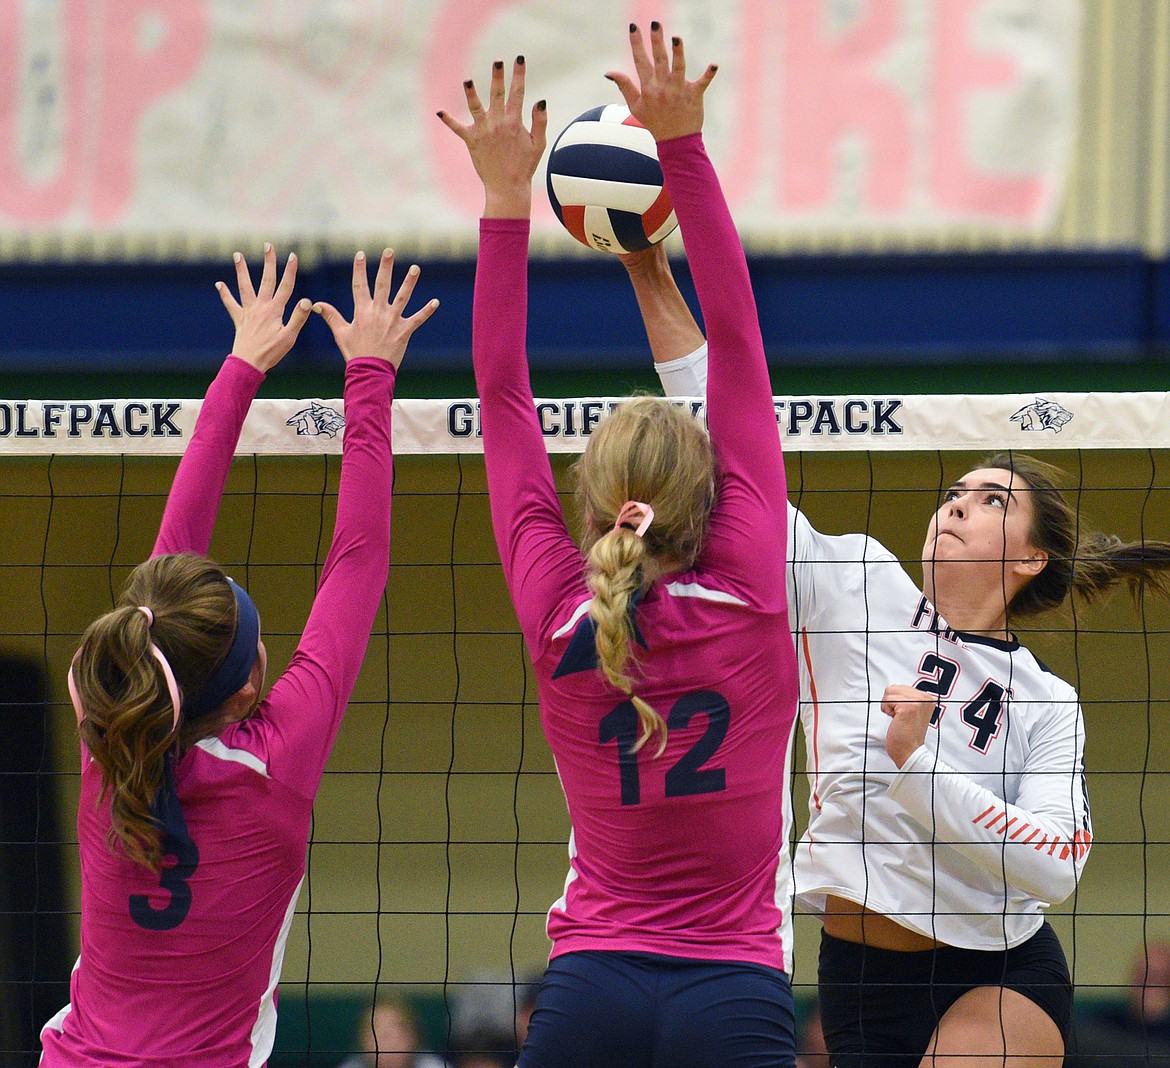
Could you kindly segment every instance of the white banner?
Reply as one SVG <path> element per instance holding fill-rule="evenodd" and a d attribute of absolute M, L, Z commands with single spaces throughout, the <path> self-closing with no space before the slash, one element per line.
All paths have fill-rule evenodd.
<path fill-rule="evenodd" d="M 1170 393 L 1052 393 L 1041 395 L 895 395 L 775 398 L 777 425 L 786 451 L 1024 450 L 1170 448 Z M 0 455 L 177 455 L 183 453 L 203 402 L 198 400 L 122 400 L 76 401 L 0 401 Z M 254 401 L 237 449 L 238 454 L 281 455 L 340 454 L 344 428 L 344 407 L 340 400 L 270 400 Z M 396 455 L 474 454 L 483 452 L 478 400 L 406 399 L 393 403 L 393 444 Z M 579 453 L 604 414 L 627 398 L 586 398 L 536 399 L 536 407 L 549 453 Z M 705 401 L 677 399 L 700 419 L 705 418 Z"/>
<path fill-rule="evenodd" d="M 657 18 L 685 37 L 692 68 L 717 60 L 721 70 L 708 96 L 706 138 L 746 241 L 766 244 L 783 234 L 897 232 L 939 237 L 960 227 L 1002 234 L 1042 231 L 1060 203 L 1077 130 L 1081 0 L 518 0 L 0 0 L 0 255 L 218 254 L 232 243 L 255 245 L 261 237 L 351 250 L 364 239 L 465 253 L 471 249 L 483 197 L 462 145 L 435 117 L 440 107 L 465 116 L 462 81 L 473 76 L 484 92 L 491 61 L 526 54 L 530 101 L 548 98 L 551 135 L 588 107 L 620 100 L 604 72 L 630 66 L 624 26 Z M 560 253 L 578 247 L 560 229 L 541 190 L 536 199 L 537 248 Z"/>

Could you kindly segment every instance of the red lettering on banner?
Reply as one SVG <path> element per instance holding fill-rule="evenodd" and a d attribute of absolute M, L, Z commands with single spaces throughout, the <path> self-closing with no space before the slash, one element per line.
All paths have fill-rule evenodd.
<path fill-rule="evenodd" d="M 21 0 L 0 0 L 0 213 L 31 223 L 58 218 L 68 210 L 76 190 L 84 152 L 85 100 L 85 68 L 73 58 L 85 55 L 89 42 L 84 10 L 80 4 L 62 7 L 65 39 L 61 63 L 65 83 L 58 88 L 64 99 L 22 101 L 21 56 L 24 31 Z M 62 118 L 59 151 L 55 174 L 42 180 L 29 177 L 21 159 L 19 117 L 25 108 L 31 113 L 31 122 L 49 128 L 52 122 L 44 113 L 53 108 L 61 109 Z"/>
<path fill-rule="evenodd" d="M 987 0 L 950 0 L 932 7 L 936 23 L 932 96 L 932 136 L 931 183 L 934 202 L 942 209 L 1015 220 L 1033 219 L 1045 196 L 1044 182 L 1036 176 L 1016 177 L 989 174 L 979 169 L 972 160 L 969 117 L 971 98 L 976 93 L 1013 88 L 1020 82 L 1020 71 L 1006 56 L 977 51 L 973 46 L 974 30 L 979 9 L 986 6 Z"/>
<path fill-rule="evenodd" d="M 21 155 L 18 122 L 23 110 L 37 122 L 36 101 L 22 102 L 20 57 L 24 35 L 19 0 L 0 0 L 0 73 L 0 212 L 25 222 L 43 222 L 61 218 L 88 198 L 94 218 L 108 222 L 118 217 L 131 202 L 135 180 L 135 139 L 145 108 L 188 79 L 203 56 L 209 30 L 207 7 L 182 0 L 121 0 L 101 5 L 63 4 L 59 20 L 65 39 L 62 51 L 63 99 L 46 102 L 63 114 L 59 161 L 53 176 L 42 181 L 30 176 Z M 161 39 L 151 47 L 145 47 L 148 30 L 162 27 Z M 87 64 L 100 61 L 102 65 L 96 72 Z M 89 84 L 99 87 L 91 97 Z"/>
<path fill-rule="evenodd" d="M 96 166 L 93 178 L 92 211 L 97 221 L 110 221 L 123 213 L 131 200 L 135 181 L 135 143 L 144 111 L 159 99 L 188 80 L 198 66 L 204 52 L 210 28 L 207 5 L 186 0 L 118 0 L 105 6 L 102 84 L 102 98 L 98 114 Z M 163 37 L 150 48 L 143 37 L 154 19 L 166 29 Z"/>
<path fill-rule="evenodd" d="M 844 135 L 852 133 L 863 136 L 867 146 L 864 206 L 878 214 L 890 214 L 905 206 L 909 193 L 912 153 L 908 102 L 881 75 L 876 67 L 897 35 L 901 4 L 896 0 L 871 0 L 864 17 L 834 40 L 826 32 L 828 0 L 791 0 L 785 6 L 784 86 L 781 96 L 781 155 L 780 208 L 802 212 L 830 204 L 836 173 L 836 153 Z"/>

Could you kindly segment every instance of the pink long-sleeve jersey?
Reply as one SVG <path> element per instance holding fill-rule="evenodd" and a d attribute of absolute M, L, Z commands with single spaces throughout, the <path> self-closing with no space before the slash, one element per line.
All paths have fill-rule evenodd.
<path fill-rule="evenodd" d="M 656 581 L 636 608 L 639 647 L 635 691 L 661 713 L 670 727 L 667 749 L 656 759 L 653 744 L 629 753 L 639 729 L 635 707 L 597 671 L 584 558 L 566 529 L 535 411 L 525 356 L 527 220 L 483 220 L 475 293 L 473 346 L 494 530 L 508 586 L 538 678 L 542 725 L 555 758 L 571 817 L 570 866 L 564 894 L 550 909 L 548 925 L 554 956 L 577 950 L 622 950 L 706 960 L 738 961 L 791 969 L 790 876 L 786 844 L 790 807 L 784 787 L 799 688 L 782 571 L 769 563 L 786 550 L 785 480 L 771 390 L 745 256 L 699 135 L 659 144 L 659 155 L 680 224 L 710 339 L 708 423 L 720 474 L 719 495 L 696 568 Z"/>
<path fill-rule="evenodd" d="M 163 871 L 158 875 L 108 847 L 109 802 L 99 803 L 100 769 L 83 747 L 78 829 L 82 870 L 81 953 L 71 979 L 71 1002 L 42 1031 L 43 1066 L 148 1068 L 228 1068 L 264 1065 L 272 1048 L 276 1022 L 275 995 L 287 938 L 304 872 L 312 804 L 361 664 L 388 573 L 391 493 L 391 405 L 395 371 L 384 360 L 356 359 L 346 367 L 344 448 L 335 533 L 308 622 L 291 662 L 252 717 L 201 741 L 174 762 L 173 776 L 182 816 L 168 822 Z M 243 421 L 263 375 L 245 362 L 230 356 L 211 387 L 171 490 L 154 553 L 207 552 L 219 503 Z"/>

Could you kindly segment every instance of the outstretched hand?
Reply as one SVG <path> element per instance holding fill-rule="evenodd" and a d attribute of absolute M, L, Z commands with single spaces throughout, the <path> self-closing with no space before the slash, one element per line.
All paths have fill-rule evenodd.
<path fill-rule="evenodd" d="M 239 252 L 234 254 L 239 295 L 238 302 L 224 282 L 216 282 L 216 289 L 236 328 L 232 353 L 263 372 L 270 370 L 289 352 L 308 318 L 312 307 L 309 300 L 303 299 L 296 303 L 286 325 L 284 321 L 285 308 L 291 296 L 297 274 L 297 257 L 291 253 L 278 286 L 275 249 L 271 243 L 265 243 L 262 274 L 259 289 L 254 289 L 246 261 Z"/>
<path fill-rule="evenodd" d="M 510 87 L 505 95 L 503 62 L 493 63 L 488 106 L 485 110 L 472 80 L 463 83 L 471 120 L 470 124 L 460 123 L 445 111 L 436 113 L 446 126 L 464 141 L 485 190 L 485 218 L 528 218 L 531 211 L 532 180 L 546 144 L 547 116 L 545 101 L 538 101 L 531 111 L 531 129 L 526 128 L 523 121 L 525 81 L 524 56 L 518 56 L 514 63 Z"/>
<path fill-rule="evenodd" d="M 407 318 L 403 314 L 415 288 L 420 272 L 417 265 L 411 265 L 392 302 L 390 296 L 394 258 L 393 250 L 385 249 L 381 257 L 372 293 L 369 285 L 365 253 L 358 251 L 353 266 L 353 282 L 354 315 L 351 323 L 332 305 L 321 301 L 312 306 L 312 310 L 320 314 L 329 327 L 346 362 L 359 357 L 373 357 L 385 360 L 396 368 L 400 366 L 412 334 L 433 315 L 440 302 L 433 298 L 420 310 Z"/>
<path fill-rule="evenodd" d="M 710 64 L 696 81 L 686 80 L 686 64 L 682 39 L 676 36 L 671 39 L 671 48 L 668 53 L 663 29 L 659 23 L 651 22 L 650 50 L 648 55 L 640 28 L 630 24 L 630 41 L 637 82 L 621 71 L 610 71 L 606 76 L 616 84 L 632 114 L 660 142 L 700 132 L 703 125 L 703 97 L 718 68 Z"/>

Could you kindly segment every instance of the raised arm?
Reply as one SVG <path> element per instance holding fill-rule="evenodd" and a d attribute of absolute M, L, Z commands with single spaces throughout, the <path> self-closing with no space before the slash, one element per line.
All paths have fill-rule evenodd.
<path fill-rule="evenodd" d="M 633 115 L 654 134 L 667 188 L 677 215 L 706 326 L 710 354 L 707 399 L 708 425 L 723 475 L 719 512 L 733 510 L 737 517 L 735 537 L 723 539 L 713 524 L 710 551 L 717 551 L 728 566 L 755 585 L 768 584 L 757 564 L 760 554 L 784 553 L 786 488 L 770 382 L 746 258 L 721 189 L 702 142 L 703 96 L 716 71 L 710 65 L 696 81 L 688 81 L 682 39 L 673 37 L 669 51 L 660 25 L 651 26 L 649 54 L 637 26 L 631 29 L 631 45 L 637 81 L 619 72 L 610 72 Z M 767 594 L 783 596 L 781 569 L 771 569 L 777 582 Z"/>
<path fill-rule="evenodd" d="M 327 322 L 346 362 L 343 454 L 334 533 L 306 628 L 288 667 L 269 693 L 264 721 L 268 732 L 268 773 L 310 797 L 314 795 L 366 652 L 372 624 L 388 580 L 392 483 L 391 412 L 396 373 L 413 332 L 433 314 L 439 303 L 434 299 L 409 318 L 403 315 L 420 272 L 414 265 L 391 302 L 393 252 L 384 251 L 371 296 L 364 253 L 355 258 L 353 274 L 355 313 L 351 323 L 332 305 L 318 304 L 313 307 Z"/>
<path fill-rule="evenodd" d="M 234 255 L 240 300 L 235 300 L 225 282 L 215 285 L 236 329 L 232 352 L 207 392 L 194 432 L 178 466 L 152 555 L 181 552 L 208 553 L 218 509 L 244 420 L 265 373 L 277 364 L 292 347 L 312 308 L 309 300 L 298 301 L 286 325 L 283 316 L 296 279 L 297 258 L 291 254 L 278 286 L 275 248 L 266 243 L 260 289 L 253 289 L 247 265 L 240 252 Z"/>
<path fill-rule="evenodd" d="M 514 63 L 510 87 L 505 95 L 503 63 L 493 64 L 488 108 L 484 107 L 471 80 L 464 84 L 471 122 L 463 125 L 443 111 L 438 116 L 465 144 L 486 192 L 474 295 L 472 352 L 481 416 L 493 527 L 507 584 L 529 646 L 538 645 L 550 615 L 572 583 L 581 581 L 581 555 L 567 532 L 533 401 L 526 355 L 527 263 L 532 178 L 544 148 L 547 117 L 543 100 L 532 109 L 530 131 L 523 122 L 525 66 L 522 56 Z"/>

